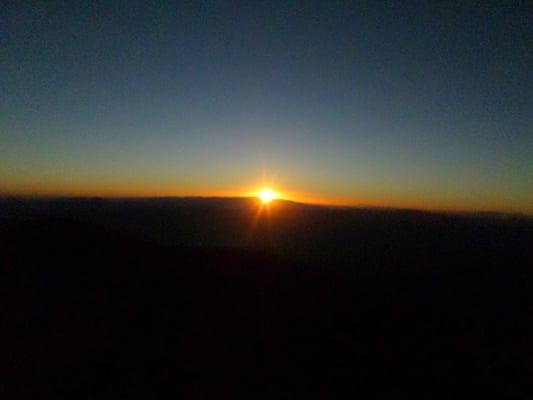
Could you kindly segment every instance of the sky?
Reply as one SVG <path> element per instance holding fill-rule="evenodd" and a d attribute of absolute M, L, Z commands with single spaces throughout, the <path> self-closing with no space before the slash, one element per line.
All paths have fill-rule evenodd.
<path fill-rule="evenodd" d="M 457 210 L 487 210 L 533 213 L 533 80 L 531 76 L 533 32 L 533 12 L 526 2 L 450 2 L 226 1 L 9 1 L 0 8 L 0 193 L 10 195 L 135 196 L 239 196 L 266 185 L 295 200 L 324 203 Z"/>

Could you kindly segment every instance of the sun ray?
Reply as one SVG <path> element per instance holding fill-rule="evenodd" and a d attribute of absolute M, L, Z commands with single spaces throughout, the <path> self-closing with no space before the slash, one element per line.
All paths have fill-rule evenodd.
<path fill-rule="evenodd" d="M 269 188 L 263 188 L 258 192 L 258 196 L 261 201 L 263 204 L 267 204 L 278 197 L 276 192 L 273 191 Z"/>

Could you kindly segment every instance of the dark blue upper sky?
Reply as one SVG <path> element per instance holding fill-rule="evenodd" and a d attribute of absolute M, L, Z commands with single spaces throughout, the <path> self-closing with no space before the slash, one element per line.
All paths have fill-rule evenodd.
<path fill-rule="evenodd" d="M 114 1 L 102 2 L 13 1 L 1 7 L 0 120 L 0 189 L 9 192 L 67 193 L 182 194 L 230 193 L 255 184 L 265 175 L 286 190 L 332 201 L 429 207 L 497 209 L 531 211 L 533 194 L 533 107 L 531 69 L 532 11 L 526 2 L 337 2 L 333 1 L 227 2 Z"/>

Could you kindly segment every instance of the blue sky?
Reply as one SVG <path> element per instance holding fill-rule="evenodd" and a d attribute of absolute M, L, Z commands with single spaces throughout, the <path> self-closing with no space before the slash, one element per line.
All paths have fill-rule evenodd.
<path fill-rule="evenodd" d="M 492 4 L 421 2 L 416 7 L 405 2 L 295 2 L 134 2 L 75 2 L 33 1 L 8 3 L 1 11 L 0 37 L 2 52 L 0 67 L 0 191 L 7 193 L 40 194 L 149 195 L 240 194 L 266 177 L 281 189 L 303 199 L 319 199 L 338 203 L 460 209 L 491 209 L 532 212 L 533 189 L 533 148 L 531 54 L 527 44 L 532 36 L 530 15 L 522 2 Z"/>

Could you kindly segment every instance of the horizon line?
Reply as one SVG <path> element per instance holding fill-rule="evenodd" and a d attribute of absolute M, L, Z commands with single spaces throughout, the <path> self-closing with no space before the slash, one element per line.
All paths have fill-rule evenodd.
<path fill-rule="evenodd" d="M 438 214 L 473 215 L 490 215 L 513 216 L 532 218 L 533 212 L 529 213 L 521 211 L 515 211 L 463 209 L 446 209 L 426 208 L 406 207 L 382 205 L 360 204 L 345 204 L 325 203 L 306 201 L 301 201 L 285 198 L 278 198 L 272 201 L 291 203 L 299 205 L 324 208 L 383 211 L 403 211 Z M 154 195 L 150 196 L 142 195 L 109 196 L 107 195 L 67 195 L 63 194 L 59 195 L 47 194 L 10 194 L 0 193 L 0 200 L 10 199 L 23 200 L 144 200 L 176 200 L 180 199 L 215 200 L 245 200 L 257 199 L 256 195 L 242 195 L 228 196 L 214 195 L 210 196 L 202 195 L 164 195 L 160 196 Z"/>

